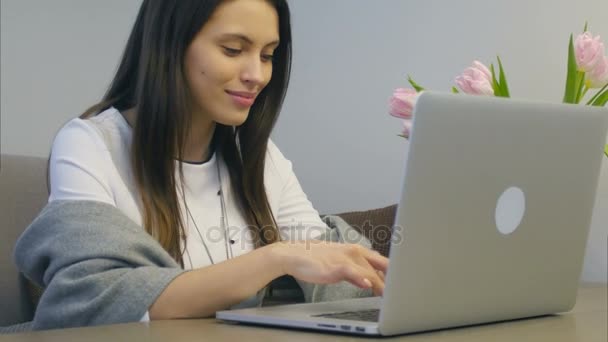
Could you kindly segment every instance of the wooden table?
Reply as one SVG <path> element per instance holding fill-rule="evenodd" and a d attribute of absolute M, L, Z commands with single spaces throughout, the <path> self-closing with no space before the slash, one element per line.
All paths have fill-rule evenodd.
<path fill-rule="evenodd" d="M 238 325 L 225 323 L 212 319 L 157 321 L 146 323 L 134 323 L 83 328 L 54 330 L 12 335 L 0 335 L 0 342 L 27 342 L 31 341 L 66 342 L 72 341 L 111 342 L 127 341 L 131 342 L 148 341 L 178 342 L 183 341 L 295 341 L 359 341 L 366 338 L 345 335 L 273 328 Z M 607 285 L 588 285 L 580 288 L 575 308 L 568 313 L 552 316 L 438 331 L 427 333 L 414 334 L 378 339 L 385 340 L 423 341 L 427 342 L 444 341 L 482 342 L 519 341 L 547 341 L 556 342 L 567 341 L 604 342 L 608 341 L 607 323 L 608 289 Z"/>

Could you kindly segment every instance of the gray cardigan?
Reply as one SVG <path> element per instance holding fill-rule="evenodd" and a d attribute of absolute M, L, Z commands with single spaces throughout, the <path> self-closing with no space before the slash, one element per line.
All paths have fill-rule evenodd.
<path fill-rule="evenodd" d="M 35 330 L 131 322 L 138 321 L 170 282 L 184 271 L 158 243 L 139 226 L 112 205 L 90 201 L 53 201 L 47 205 L 17 241 L 14 253 L 16 264 L 26 277 L 45 289 L 39 303 L 32 323 L 18 328 Z M 346 282 L 330 285 L 316 285 L 298 281 L 304 293 L 307 302 L 327 301 L 348 298 L 370 296 L 371 290 L 362 290 Z M 323 219 L 331 228 L 320 238 L 331 241 L 359 243 L 371 249 L 370 242 L 337 216 L 327 216 Z M 264 290 L 254 296 L 235 307 L 262 305 Z"/>

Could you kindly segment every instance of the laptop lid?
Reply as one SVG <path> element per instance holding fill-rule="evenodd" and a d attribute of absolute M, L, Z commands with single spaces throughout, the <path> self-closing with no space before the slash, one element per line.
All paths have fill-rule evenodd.
<path fill-rule="evenodd" d="M 216 318 L 232 321 L 363 334 L 393 335 L 541 315 L 569 310 L 574 303 L 595 196 L 608 122 L 607 109 L 494 98 L 424 92 L 417 101 L 401 197 L 396 217 L 384 294 L 383 298 L 366 298 L 331 302 L 219 311 Z M 380 307 L 380 318 L 377 323 L 318 317 L 323 313 L 339 312 Z"/>
<path fill-rule="evenodd" d="M 378 331 L 385 335 L 533 316 L 570 310 L 574 304 L 595 197 L 608 124 L 607 108 L 534 102 L 500 98 L 424 92 L 417 101 L 400 203 L 398 208 Z"/>

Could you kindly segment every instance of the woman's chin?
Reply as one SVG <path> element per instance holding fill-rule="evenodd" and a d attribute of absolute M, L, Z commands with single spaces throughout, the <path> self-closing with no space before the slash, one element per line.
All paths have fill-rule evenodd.
<path fill-rule="evenodd" d="M 216 121 L 218 123 L 227 126 L 239 126 L 243 124 L 247 119 L 248 117 L 248 112 L 243 115 L 244 114 L 239 114 L 223 117 Z"/>

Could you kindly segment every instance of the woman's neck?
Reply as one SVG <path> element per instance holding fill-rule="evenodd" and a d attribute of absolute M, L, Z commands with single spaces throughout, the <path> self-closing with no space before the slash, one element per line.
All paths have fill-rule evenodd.
<path fill-rule="evenodd" d="M 213 152 L 210 148 L 216 126 L 215 122 L 209 120 L 193 118 L 184 149 L 183 161 L 194 162 L 194 163 L 207 161 Z"/>
<path fill-rule="evenodd" d="M 216 125 L 215 122 L 209 120 L 194 114 L 185 144 L 184 149 L 184 155 L 182 156 L 182 160 L 192 163 L 200 163 L 206 161 L 210 158 L 212 152 L 210 148 Z M 121 113 L 124 117 L 131 127 L 135 127 L 136 117 L 136 112 L 135 108 L 131 108 Z"/>

